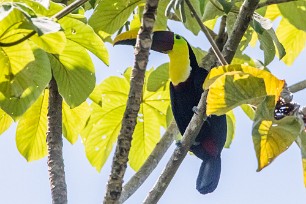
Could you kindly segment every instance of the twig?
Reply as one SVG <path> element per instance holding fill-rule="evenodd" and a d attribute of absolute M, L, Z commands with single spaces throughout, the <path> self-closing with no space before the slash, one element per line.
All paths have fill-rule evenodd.
<path fill-rule="evenodd" d="M 58 20 L 69 14 L 71 12 L 76 9 L 80 6 L 88 1 L 89 0 L 79 0 L 74 2 L 56 14 L 52 17 L 50 18 L 52 19 L 56 19 Z M 25 36 L 20 39 L 17 40 L 13 42 L 6 43 L 0 42 L 0 47 L 8 47 L 16 45 L 23 42 L 31 37 L 36 34 L 36 31 L 33 30 Z"/>
<path fill-rule="evenodd" d="M 146 161 L 136 174 L 124 185 L 121 196 L 118 203 L 122 203 L 126 201 L 131 195 L 135 193 L 137 189 L 141 186 L 156 167 L 162 158 L 173 142 L 173 141 L 175 137 L 179 132 L 179 131 L 176 124 L 174 120 L 172 122 L 167 129 L 163 136 L 150 155 Z"/>
<path fill-rule="evenodd" d="M 198 106 L 198 110 L 199 114 L 194 114 L 185 132 L 181 142 L 181 145 L 177 147 L 172 155 L 165 168 L 154 187 L 149 193 L 146 199 L 142 204 L 153 204 L 157 203 L 165 191 L 180 165 L 184 159 L 192 144 L 198 134 L 200 130 L 202 125 L 207 118 L 206 114 L 206 100 L 208 91 L 206 89 L 202 94 L 200 102 Z"/>
<path fill-rule="evenodd" d="M 170 182 L 187 153 L 192 143 L 200 130 L 202 125 L 206 119 L 205 108 L 206 110 L 206 100 L 207 90 L 205 90 L 202 95 L 200 101 L 198 105 L 198 114 L 194 114 L 183 136 L 182 145 L 176 148 L 166 167 L 155 185 L 152 190 L 149 194 L 143 204 L 153 204 L 158 202 L 158 201 L 165 191 Z M 252 6 L 250 9 L 242 8 L 235 23 L 234 27 L 240 27 L 235 24 L 243 22 L 246 23 L 246 26 L 242 26 L 240 32 L 245 32 L 250 21 L 249 15 L 251 17 L 253 13 L 259 1 L 260 0 L 245 0 L 243 7 Z M 239 43 L 242 37 L 241 35 L 235 35 L 233 31 L 228 41 L 232 42 L 226 45 L 227 50 L 233 50 L 237 49 Z M 230 54 L 227 59 L 228 63 L 232 61 L 234 55 Z M 232 38 L 239 38 L 233 41 Z M 243 21 L 239 18 L 245 19 Z M 212 66 L 213 64 L 209 65 Z"/>
<path fill-rule="evenodd" d="M 192 13 L 199 25 L 202 31 L 203 31 L 211 45 L 213 50 L 221 64 L 223 65 L 227 65 L 228 64 L 215 42 L 205 25 L 204 25 L 199 17 L 196 12 L 194 8 L 190 2 L 189 0 L 185 0 L 186 3 Z"/>
<path fill-rule="evenodd" d="M 143 85 L 144 81 L 144 77 L 148 60 L 149 52 L 152 42 L 151 38 L 156 15 L 156 11 L 158 4 L 159 0 L 147 0 L 144 11 L 141 29 L 139 31 L 137 39 L 134 54 L 135 52 L 135 62 L 134 67 L 132 71 L 131 82 L 130 90 L 126 108 L 123 118 L 122 122 L 122 126 L 118 137 L 116 150 L 113 159 L 112 167 L 111 172 L 107 186 L 107 190 L 104 199 L 104 204 L 117 204 L 121 194 L 122 188 L 123 179 L 126 169 L 132 139 L 132 135 L 134 131 L 137 120 L 137 116 L 142 98 Z"/>
<path fill-rule="evenodd" d="M 291 92 L 291 93 L 295 93 L 302 90 L 306 88 L 306 80 L 302 80 L 304 81 L 299 82 L 288 87 Z"/>
<path fill-rule="evenodd" d="M 286 3 L 288 2 L 299 1 L 297 0 L 268 0 L 265 2 L 259 3 L 256 9 L 257 9 L 268 6 L 274 4 Z"/>

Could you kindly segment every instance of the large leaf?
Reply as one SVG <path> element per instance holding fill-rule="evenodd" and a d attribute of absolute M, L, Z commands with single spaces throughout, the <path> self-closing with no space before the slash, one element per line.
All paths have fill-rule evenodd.
<path fill-rule="evenodd" d="M 278 35 L 279 41 L 283 44 L 284 48 L 285 46 L 286 54 L 282 59 L 287 65 L 292 65 L 295 60 L 299 55 L 304 48 L 305 48 L 306 42 L 306 32 L 298 29 L 289 23 L 286 19 L 282 19 L 276 31 L 277 37 Z"/>
<path fill-rule="evenodd" d="M 60 55 L 49 55 L 52 67 L 54 77 L 58 85 L 59 92 L 65 100 L 70 107 L 73 108 L 79 105 L 86 100 L 94 88 L 95 84 L 95 75 L 94 66 L 89 55 L 85 49 L 79 45 L 69 40 L 66 45 L 65 49 L 63 51 Z"/>
<path fill-rule="evenodd" d="M 156 91 L 162 87 L 166 86 L 168 81 L 169 81 L 169 63 L 164 63 L 158 67 L 152 72 L 148 78 L 147 85 L 147 90 L 152 92 Z"/>
<path fill-rule="evenodd" d="M 291 2 L 282 4 L 278 4 L 278 7 L 282 15 L 293 25 L 298 29 L 306 31 L 306 19 L 302 17 L 306 15 L 306 2 L 304 1 L 297 1 L 295 2 Z"/>
<path fill-rule="evenodd" d="M 46 53 L 34 46 L 30 46 L 29 42 L 24 42 L 17 45 L 19 46 L 2 47 L 2 52 L 0 52 L 0 64 L 2 67 L 0 73 L 0 107 L 14 119 L 16 119 L 22 115 L 32 103 L 36 101 L 51 79 L 51 70 L 49 60 Z"/>
<path fill-rule="evenodd" d="M 92 113 L 85 129 L 81 134 L 85 145 L 85 149 L 87 157 L 92 165 L 99 171 L 103 166 L 111 151 L 113 144 L 116 140 L 121 126 L 122 118 L 125 108 L 130 86 L 130 80 L 131 69 L 129 69 L 125 72 L 123 77 L 110 77 L 103 81 L 94 91 L 90 97 L 94 96 L 95 100 L 93 101 L 99 101 L 99 104 L 94 103 L 91 105 L 92 109 Z M 166 116 L 169 105 L 169 91 L 168 86 L 164 89 L 163 87 L 154 92 L 147 92 L 146 83 L 153 70 L 149 70 L 146 74 L 145 86 L 140 111 L 138 115 L 136 128 L 133 137 L 134 137 L 129 158 L 131 167 L 136 170 L 141 166 L 153 149 L 160 137 L 160 126 L 166 126 Z M 102 107 L 100 106 L 100 102 L 102 102 Z M 97 99 L 100 95 L 101 99 Z"/>
<path fill-rule="evenodd" d="M 204 90 L 209 88 L 209 92 L 207 98 L 207 115 L 214 114 L 221 115 L 238 106 L 243 104 L 247 104 L 258 105 L 267 95 L 271 95 L 275 97 L 275 101 L 277 101 L 283 88 L 285 82 L 278 79 L 269 72 L 245 65 L 229 65 L 212 69 L 205 81 L 203 86 Z"/>
<path fill-rule="evenodd" d="M 303 171 L 304 179 L 304 184 L 306 187 L 306 132 L 304 131 L 302 131 L 302 132 L 299 136 L 296 141 L 299 146 L 301 150 L 302 160 Z"/>
<path fill-rule="evenodd" d="M 63 103 L 62 111 L 63 133 L 64 137 L 72 144 L 73 144 L 78 140 L 78 136 L 85 125 L 86 122 L 90 114 L 90 108 L 87 102 L 86 101 L 79 105 L 79 106 L 72 109 L 64 102 Z"/>
<path fill-rule="evenodd" d="M 294 116 L 287 116 L 280 120 L 274 120 L 274 111 L 275 101 L 274 97 L 267 97 L 264 102 L 259 105 L 255 116 L 252 133 L 254 145 L 258 162 L 258 171 L 270 164 L 275 158 L 283 152 L 287 150 L 290 145 L 292 144 L 303 129 L 304 125 L 302 120 L 298 117 Z"/>
<path fill-rule="evenodd" d="M 165 11 L 167 6 L 169 2 L 169 0 L 160 0 L 158 6 L 156 20 L 154 24 L 154 30 L 166 30 L 167 28 L 167 22 L 168 18 L 165 15 Z"/>
<path fill-rule="evenodd" d="M 4 132 L 9 128 L 13 121 L 13 119 L 6 113 L 2 110 L 0 108 L 0 135 Z"/>
<path fill-rule="evenodd" d="M 105 46 L 103 41 L 101 39 L 94 31 L 90 26 L 76 19 L 67 17 L 65 18 L 64 18 L 59 21 L 65 32 L 67 39 L 68 39 L 82 46 L 94 54 L 100 59 L 107 65 L 109 64 L 109 57 L 108 52 Z"/>
<path fill-rule="evenodd" d="M 230 111 L 226 113 L 227 129 L 227 136 L 226 141 L 224 147 L 226 148 L 230 148 L 230 146 L 233 140 L 235 135 L 235 131 L 236 121 L 235 116 L 233 112 L 234 111 Z"/>
<path fill-rule="evenodd" d="M 19 122 L 17 127 L 16 136 L 16 144 L 19 151 L 25 158 L 27 161 L 31 161 L 40 159 L 47 155 L 47 150 L 46 138 L 47 126 L 47 119 L 48 97 L 48 91 L 45 89 L 45 93 L 39 97 L 39 98 L 27 111 L 22 117 Z"/>
<path fill-rule="evenodd" d="M 52 33 L 41 35 L 43 36 L 38 36 L 37 34 L 33 35 L 30 39 L 32 41 L 39 47 L 45 51 L 49 53 L 56 54 L 60 54 L 64 49 L 66 45 L 66 37 L 64 32 L 63 31 L 59 31 L 59 32 Z"/>
<path fill-rule="evenodd" d="M 144 0 L 132 0 L 128 1 L 124 0 L 104 0 L 99 2 L 92 15 L 89 20 L 89 25 L 103 38 L 105 38 L 115 33 L 126 22 L 134 9 L 135 9 L 137 5 L 144 2 Z"/>

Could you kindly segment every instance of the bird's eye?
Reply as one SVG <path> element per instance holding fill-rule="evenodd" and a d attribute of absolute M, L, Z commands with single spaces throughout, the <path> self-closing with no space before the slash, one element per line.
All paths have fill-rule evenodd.
<path fill-rule="evenodd" d="M 176 39 L 180 39 L 182 38 L 178 35 L 176 35 L 175 37 Z"/>

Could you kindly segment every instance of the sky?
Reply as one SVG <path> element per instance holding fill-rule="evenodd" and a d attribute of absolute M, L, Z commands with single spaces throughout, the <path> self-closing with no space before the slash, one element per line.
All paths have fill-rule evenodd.
<path fill-rule="evenodd" d="M 299 148 L 294 144 L 284 153 L 274 160 L 271 165 L 260 172 L 256 172 L 257 164 L 251 134 L 252 123 L 239 108 L 234 110 L 236 118 L 236 131 L 235 138 L 230 149 L 224 149 L 222 153 L 222 171 L 219 185 L 213 193 L 206 195 L 199 194 L 195 188 L 196 180 L 201 161 L 194 156 L 188 154 L 159 203 L 163 204 L 178 203 L 195 204 L 199 203 L 208 204 L 235 204 L 239 203 L 258 204 L 270 204 L 305 203 L 306 197 L 306 190 L 303 183 L 302 163 Z M 28 163 L 19 153 L 16 147 L 15 140 L 16 123 L 11 128 L 0 136 L 0 160 L 2 164 L 0 170 L 0 203 L 7 204 L 40 204 L 51 203 L 51 197 L 48 176 L 47 158 Z M 112 158 L 110 157 L 101 172 L 97 172 L 90 164 L 86 158 L 83 146 L 80 139 L 73 146 L 64 139 L 63 151 L 68 192 L 68 202 L 72 204 L 97 204 L 102 203 L 109 174 Z M 111 75 L 119 75 L 129 66 L 133 66 L 134 58 L 132 47 L 122 46 L 113 47 L 107 44 L 110 55 L 110 67 L 106 66 L 94 57 L 94 61 L 96 68 L 97 84 L 107 77 Z M 288 67 L 276 59 L 269 66 L 271 72 L 281 79 L 285 79 L 289 85 L 305 79 L 305 60 L 306 52 L 304 51 L 292 66 Z M 131 204 L 142 203 L 163 170 L 175 147 L 174 143 L 158 166 L 142 186 L 126 203 Z M 175 23 L 169 25 L 173 31 L 185 37 L 191 44 L 207 50 L 209 46 L 201 32 L 197 37 L 193 35 L 179 24 Z M 155 67 L 168 60 L 168 56 L 151 51 L 148 68 Z M 254 58 L 263 60 L 263 53 L 258 48 L 246 50 Z M 294 101 L 305 106 L 305 91 L 294 94 Z M 125 177 L 125 182 L 133 175 L 134 171 L 128 168 Z"/>

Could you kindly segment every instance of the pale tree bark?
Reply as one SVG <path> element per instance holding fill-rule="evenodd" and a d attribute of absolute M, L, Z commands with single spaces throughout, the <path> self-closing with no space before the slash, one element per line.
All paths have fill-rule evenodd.
<path fill-rule="evenodd" d="M 152 41 L 152 36 L 153 26 L 155 21 L 156 11 L 158 4 L 158 0 L 147 0 L 143 16 L 142 25 L 139 32 L 136 43 L 135 50 L 135 62 L 133 70 L 132 69 L 131 84 L 127 104 L 125 112 L 123 118 L 122 122 L 122 126 L 118 137 L 117 144 L 115 152 L 113 159 L 111 172 L 107 186 L 107 190 L 104 199 L 104 204 L 112 204 L 118 203 L 121 194 L 124 174 L 126 170 L 130 148 L 131 147 L 132 135 L 134 131 L 137 120 L 137 114 L 138 114 L 142 97 L 144 78 L 146 68 L 148 61 L 149 51 L 151 47 Z"/>
<path fill-rule="evenodd" d="M 207 91 L 204 91 L 201 97 L 200 101 L 198 105 L 198 113 L 193 116 L 183 136 L 182 145 L 178 146 L 175 150 L 167 164 L 163 172 L 155 185 L 148 195 L 143 204 L 154 204 L 158 202 L 161 197 L 164 193 L 167 187 L 174 176 L 179 166 L 183 160 L 200 130 L 202 125 L 206 119 L 206 105 Z M 231 62 L 233 58 L 240 41 L 248 26 L 252 16 L 260 0 L 245 0 L 234 25 L 234 30 L 237 30 L 231 34 L 225 45 L 222 53 L 224 56 L 227 62 Z M 209 65 L 213 67 L 213 64 Z"/>

